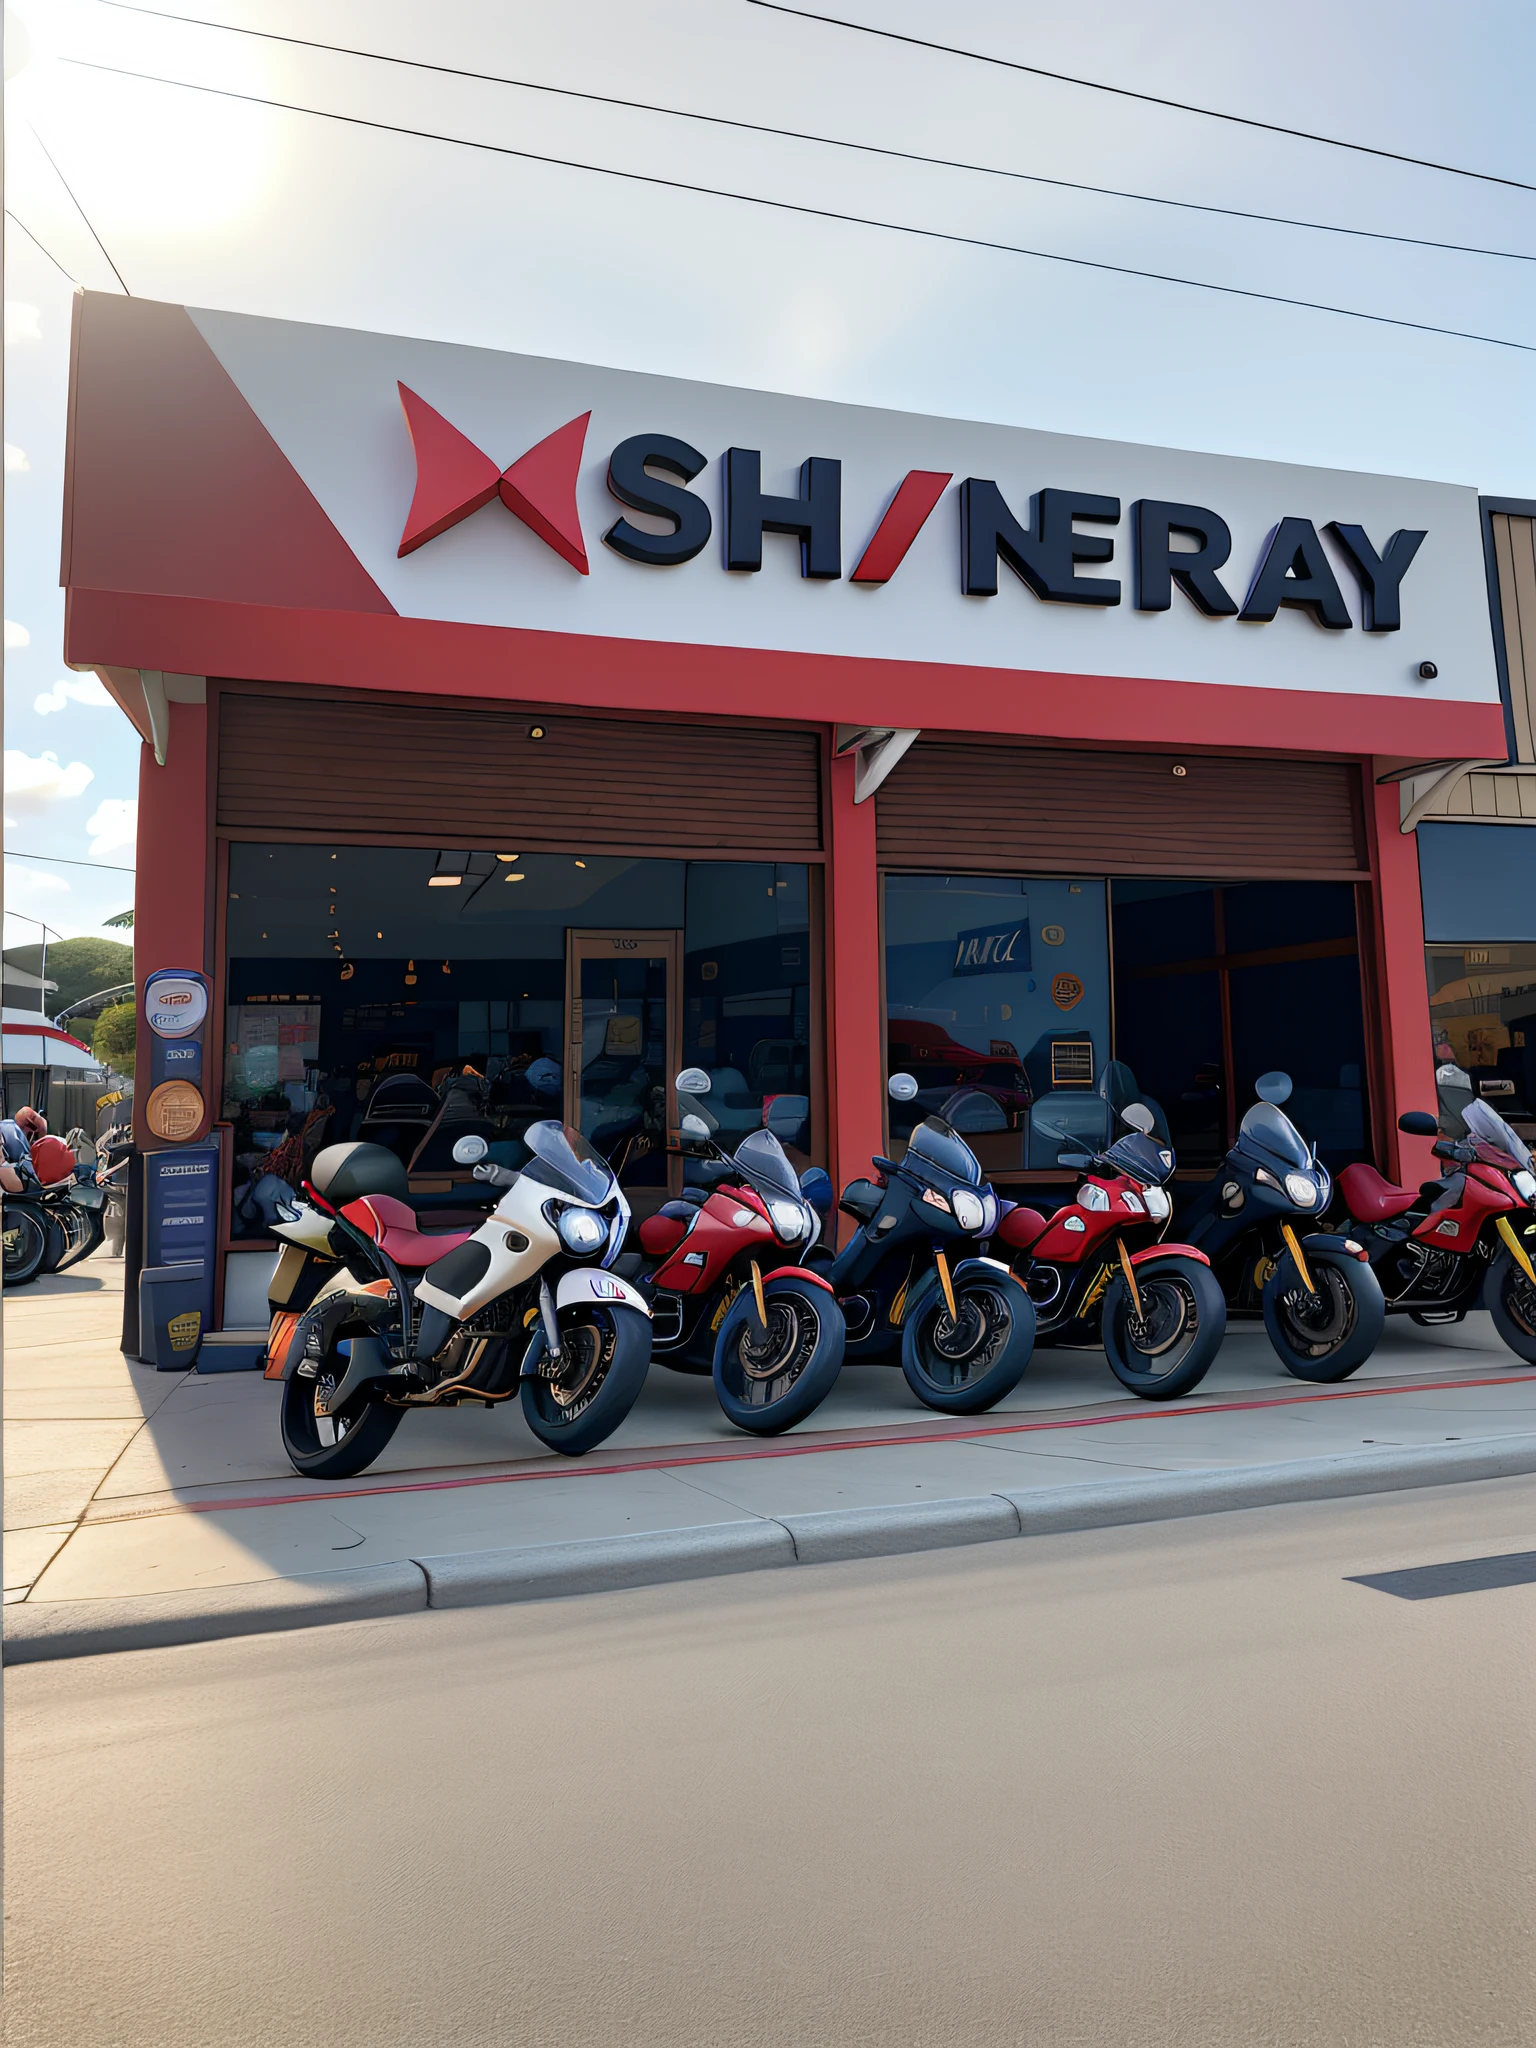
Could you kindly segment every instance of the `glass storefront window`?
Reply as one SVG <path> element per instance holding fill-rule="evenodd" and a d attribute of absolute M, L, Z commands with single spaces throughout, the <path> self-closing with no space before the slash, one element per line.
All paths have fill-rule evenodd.
<path fill-rule="evenodd" d="M 1426 953 L 1436 1069 L 1459 1068 L 1463 1081 L 1443 1075 L 1442 1086 L 1463 1087 L 1484 1096 L 1498 1113 L 1522 1126 L 1536 1121 L 1536 943 L 1483 944 L 1471 945 L 1431 944 Z"/>
<path fill-rule="evenodd" d="M 541 1116 L 578 1122 L 614 1165 L 642 1211 L 664 1197 L 679 1168 L 665 1147 L 672 1062 L 709 1068 L 717 1083 L 705 1107 L 727 1135 L 768 1125 L 808 1164 L 821 1142 L 813 1113 L 810 876 L 806 866 L 408 848 L 238 845 L 230 847 L 222 1116 L 234 1126 L 234 1234 L 261 1235 L 322 1144 L 361 1137 L 395 1149 L 415 1176 L 451 1176 L 453 1141 L 471 1130 L 488 1138 L 492 1156 L 516 1164 L 521 1130 Z"/>

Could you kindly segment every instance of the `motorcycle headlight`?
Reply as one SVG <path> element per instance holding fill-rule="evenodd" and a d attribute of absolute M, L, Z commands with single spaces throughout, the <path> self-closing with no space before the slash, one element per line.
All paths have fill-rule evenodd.
<path fill-rule="evenodd" d="M 776 1235 L 786 1243 L 795 1243 L 805 1234 L 806 1212 L 802 1205 L 784 1199 L 773 1199 L 768 1202 L 769 1213 Z"/>
<path fill-rule="evenodd" d="M 1110 1196 L 1104 1188 L 1094 1183 L 1087 1183 L 1079 1189 L 1076 1199 L 1079 1207 L 1092 1212 L 1104 1211 L 1110 1208 Z"/>
<path fill-rule="evenodd" d="M 590 1256 L 606 1243 L 610 1231 L 603 1218 L 590 1209 L 570 1208 L 562 1211 L 557 1220 L 557 1232 L 566 1251 L 577 1257 Z"/>
<path fill-rule="evenodd" d="M 1285 1192 L 1292 1203 L 1298 1208 L 1311 1209 L 1317 1202 L 1319 1190 L 1311 1176 L 1297 1172 L 1287 1173 L 1285 1180 Z"/>
<path fill-rule="evenodd" d="M 969 1234 L 980 1234 L 986 1221 L 986 1206 L 979 1196 L 965 1189 L 955 1189 L 950 1196 L 951 1206 L 956 1219 L 962 1230 Z"/>
<path fill-rule="evenodd" d="M 1517 1191 L 1528 1204 L 1536 1204 L 1536 1176 L 1526 1170 L 1522 1169 L 1516 1171 L 1512 1176 L 1513 1183 Z"/>
<path fill-rule="evenodd" d="M 989 1188 L 981 1195 L 985 1213 L 980 1233 L 984 1237 L 990 1237 L 996 1230 L 999 1219 L 999 1206 L 998 1199 L 994 1191 Z"/>
<path fill-rule="evenodd" d="M 1144 1199 L 1147 1212 L 1150 1218 L 1157 1221 L 1165 1221 L 1171 1214 L 1171 1199 L 1162 1187 L 1149 1187 L 1144 1192 Z"/>

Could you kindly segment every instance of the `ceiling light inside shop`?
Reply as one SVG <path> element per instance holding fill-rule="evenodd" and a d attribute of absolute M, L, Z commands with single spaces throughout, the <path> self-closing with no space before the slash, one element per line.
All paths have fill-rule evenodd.
<path fill-rule="evenodd" d="M 505 875 L 504 880 L 508 882 L 519 882 L 527 878 L 523 872 L 515 872 Z"/>
<path fill-rule="evenodd" d="M 497 861 L 506 864 L 514 864 L 521 856 L 516 853 L 499 853 L 495 856 Z"/>
<path fill-rule="evenodd" d="M 437 887 L 460 886 L 463 877 L 456 875 L 434 875 L 428 878 L 428 887 Z"/>
<path fill-rule="evenodd" d="M 585 869 L 587 864 L 584 860 L 576 859 L 573 864 L 579 868 Z"/>

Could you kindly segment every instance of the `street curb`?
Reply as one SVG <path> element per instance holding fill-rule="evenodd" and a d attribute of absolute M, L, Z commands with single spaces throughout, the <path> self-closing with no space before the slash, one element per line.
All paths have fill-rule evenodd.
<path fill-rule="evenodd" d="M 462 1607 L 558 1597 L 792 1565 L 796 1562 L 795 1546 L 786 1529 L 774 1520 L 746 1519 L 718 1524 L 419 1559 L 428 1584 L 428 1603 L 435 1608 Z"/>
<path fill-rule="evenodd" d="M 14 1604 L 4 1609 L 4 1662 L 17 1663 L 180 1644 L 437 1608 L 518 1603 L 784 1567 L 909 1554 L 1012 1537 L 1063 1533 L 1536 1473 L 1536 1434 L 1369 1454 L 1353 1453 L 1257 1466 L 1232 1467 L 917 1503 L 739 1520 L 670 1530 L 444 1556 L 235 1586 L 121 1599 Z"/>
<path fill-rule="evenodd" d="M 143 1596 L 43 1603 L 19 1602 L 4 1609 L 4 1663 L 15 1664 L 168 1646 L 424 1610 L 428 1604 L 425 1574 L 413 1560 L 341 1571 Z"/>

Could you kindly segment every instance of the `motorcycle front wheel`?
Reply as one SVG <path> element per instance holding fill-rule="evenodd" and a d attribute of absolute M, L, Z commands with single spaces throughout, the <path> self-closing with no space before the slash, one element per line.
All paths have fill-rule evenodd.
<path fill-rule="evenodd" d="M 1284 1367 L 1294 1376 L 1310 1382 L 1329 1383 L 1347 1378 L 1372 1354 L 1385 1324 L 1385 1300 L 1376 1276 L 1367 1263 L 1347 1254 L 1319 1252 L 1305 1255 L 1316 1292 L 1309 1294 L 1288 1252 L 1278 1262 L 1263 1290 L 1263 1313 L 1267 1334 Z"/>
<path fill-rule="evenodd" d="M 1141 1309 L 1139 1316 L 1124 1277 L 1117 1278 L 1105 1293 L 1100 1334 L 1111 1370 L 1122 1384 L 1145 1400 L 1172 1400 L 1189 1392 L 1205 1377 L 1226 1332 L 1226 1308 L 1223 1293 L 1209 1267 L 1196 1260 L 1173 1255 L 1136 1270 Z"/>
<path fill-rule="evenodd" d="M 1498 1335 L 1523 1363 L 1536 1365 L 1536 1289 L 1505 1247 L 1499 1253 L 1489 1271 L 1484 1287 L 1484 1302 Z"/>
<path fill-rule="evenodd" d="M 726 1315 L 717 1337 L 713 1365 L 714 1386 L 723 1412 L 732 1423 L 748 1432 L 766 1435 L 784 1431 L 811 1414 L 831 1390 L 843 1362 L 846 1331 L 843 1315 L 834 1298 L 812 1282 L 788 1276 L 764 1283 L 765 1324 L 759 1320 L 753 1289 L 743 1286 Z"/>
<path fill-rule="evenodd" d="M 606 1439 L 625 1419 L 643 1386 L 651 1356 L 651 1320 L 641 1311 L 631 1307 L 584 1302 L 561 1313 L 558 1323 L 561 1346 L 558 1357 L 551 1362 L 542 1323 L 535 1321 L 523 1366 L 520 1393 L 522 1412 L 529 1429 L 549 1448 L 566 1456 L 581 1456 Z"/>
<path fill-rule="evenodd" d="M 19 1286 L 34 1279 L 42 1267 L 49 1249 L 48 1237 L 41 1221 L 31 1209 L 6 1204 L 3 1220 L 3 1284 L 7 1287 Z"/>
<path fill-rule="evenodd" d="M 333 1351 L 313 1379 L 295 1374 L 284 1383 L 281 1411 L 281 1432 L 284 1449 L 298 1474 L 328 1481 L 349 1478 L 364 1470 L 385 1450 L 405 1411 L 356 1393 L 335 1415 L 319 1412 L 316 1397 L 338 1384 L 346 1370 L 346 1360 Z"/>
<path fill-rule="evenodd" d="M 999 1273 L 982 1278 L 968 1277 L 955 1285 L 956 1314 L 953 1318 L 936 1278 L 910 1312 L 903 1331 L 901 1360 L 903 1373 L 916 1398 L 939 1413 L 976 1414 L 992 1407 L 1016 1387 L 1032 1355 L 1036 1322 L 1035 1308 L 1022 1284 L 1010 1274 Z"/>

